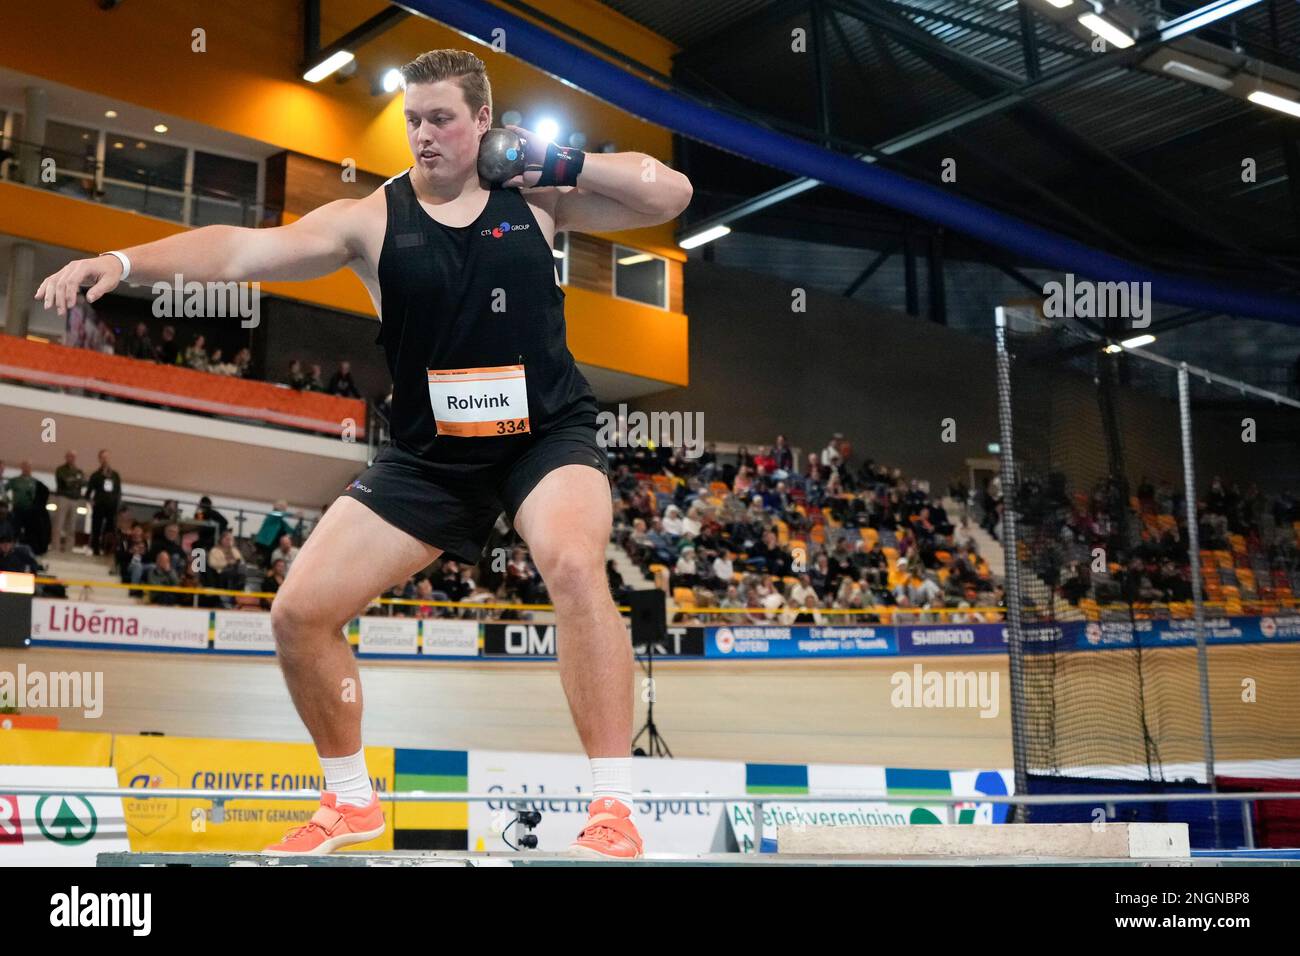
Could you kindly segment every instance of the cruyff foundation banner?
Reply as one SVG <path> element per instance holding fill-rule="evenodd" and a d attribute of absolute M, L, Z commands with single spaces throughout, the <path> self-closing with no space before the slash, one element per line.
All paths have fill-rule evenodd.
<path fill-rule="evenodd" d="M 137 851 L 259 851 L 280 840 L 291 827 L 305 824 L 318 807 L 317 800 L 234 800 L 226 803 L 221 821 L 214 818 L 210 800 L 151 799 L 146 792 L 152 788 L 276 790 L 320 789 L 325 782 L 315 750 L 310 744 L 115 735 L 113 761 L 120 786 L 141 790 L 141 797 L 123 799 L 131 849 Z M 393 790 L 394 752 L 392 747 L 366 747 L 366 759 L 373 786 L 380 791 Z M 393 805 L 385 804 L 386 834 L 349 850 L 377 851 L 393 849 Z"/>

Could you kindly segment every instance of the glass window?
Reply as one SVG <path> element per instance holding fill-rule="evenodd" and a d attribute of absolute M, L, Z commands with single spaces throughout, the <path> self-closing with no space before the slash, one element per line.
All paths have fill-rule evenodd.
<path fill-rule="evenodd" d="M 177 222 L 183 222 L 184 212 L 184 203 L 183 196 L 134 184 L 126 185 L 106 180 L 103 189 L 103 202 L 114 207 L 131 210 Z"/>
<path fill-rule="evenodd" d="M 196 151 L 194 156 L 193 189 L 195 196 L 191 212 L 191 224 L 197 226 L 217 223 L 235 225 L 255 225 L 254 216 L 257 193 L 258 164 L 252 161 L 232 158 Z"/>
<path fill-rule="evenodd" d="M 46 125 L 44 146 L 41 152 L 42 160 L 53 158 L 56 170 L 56 182 L 50 183 L 42 176 L 37 180 L 43 187 L 87 198 L 93 198 L 98 130 L 51 120 Z"/>
<path fill-rule="evenodd" d="M 49 121 L 46 126 L 45 145 L 45 155 L 54 158 L 60 171 L 65 170 L 72 172 L 94 172 L 98 133 L 95 129 L 67 124 L 56 121 Z"/>
<path fill-rule="evenodd" d="M 11 141 L 11 137 L 5 137 L 4 132 L 8 119 L 8 112 L 0 109 L 0 178 L 8 177 L 9 164 L 16 152 L 16 148 Z"/>
<path fill-rule="evenodd" d="M 615 245 L 613 249 L 614 263 L 614 296 L 634 300 L 662 308 L 667 308 L 667 262 L 662 258 L 631 248 Z"/>
<path fill-rule="evenodd" d="M 136 210 L 147 214 L 178 221 L 183 219 L 183 197 L 186 149 L 111 131 L 106 134 L 105 163 L 105 201 L 112 205 Z"/>
<path fill-rule="evenodd" d="M 105 175 L 110 178 L 132 183 L 143 187 L 183 191 L 186 160 L 186 149 L 114 132 L 108 132 L 105 154 Z"/>

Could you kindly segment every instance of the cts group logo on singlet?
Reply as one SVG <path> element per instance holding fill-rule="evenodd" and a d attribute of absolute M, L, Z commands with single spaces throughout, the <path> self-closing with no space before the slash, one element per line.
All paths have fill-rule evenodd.
<path fill-rule="evenodd" d="M 497 239 L 501 238 L 508 233 L 514 231 L 528 230 L 532 224 L 523 224 L 513 225 L 506 221 L 502 221 L 500 224 L 490 229 L 485 229 L 480 232 L 481 236 Z"/>
<path fill-rule="evenodd" d="M 371 493 L 371 489 L 363 484 L 358 480 L 353 480 L 344 491 L 357 490 L 366 493 Z"/>

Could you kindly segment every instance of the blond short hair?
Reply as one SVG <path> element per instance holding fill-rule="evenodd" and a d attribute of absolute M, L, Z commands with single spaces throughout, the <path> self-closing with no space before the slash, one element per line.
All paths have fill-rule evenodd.
<path fill-rule="evenodd" d="M 483 105 L 492 113 L 492 101 L 491 88 L 484 62 L 474 54 L 467 51 L 453 49 L 429 50 L 400 68 L 403 89 L 412 84 L 426 83 L 430 84 L 445 80 L 456 79 L 461 88 L 472 115 L 476 116 Z"/>

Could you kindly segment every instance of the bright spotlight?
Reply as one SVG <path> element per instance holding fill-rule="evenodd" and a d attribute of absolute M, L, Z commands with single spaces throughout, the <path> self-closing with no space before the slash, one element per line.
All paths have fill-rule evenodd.
<path fill-rule="evenodd" d="M 557 138 L 559 131 L 558 123 L 552 118 L 546 117 L 539 121 L 535 130 L 536 135 L 544 142 L 552 142 Z"/>

